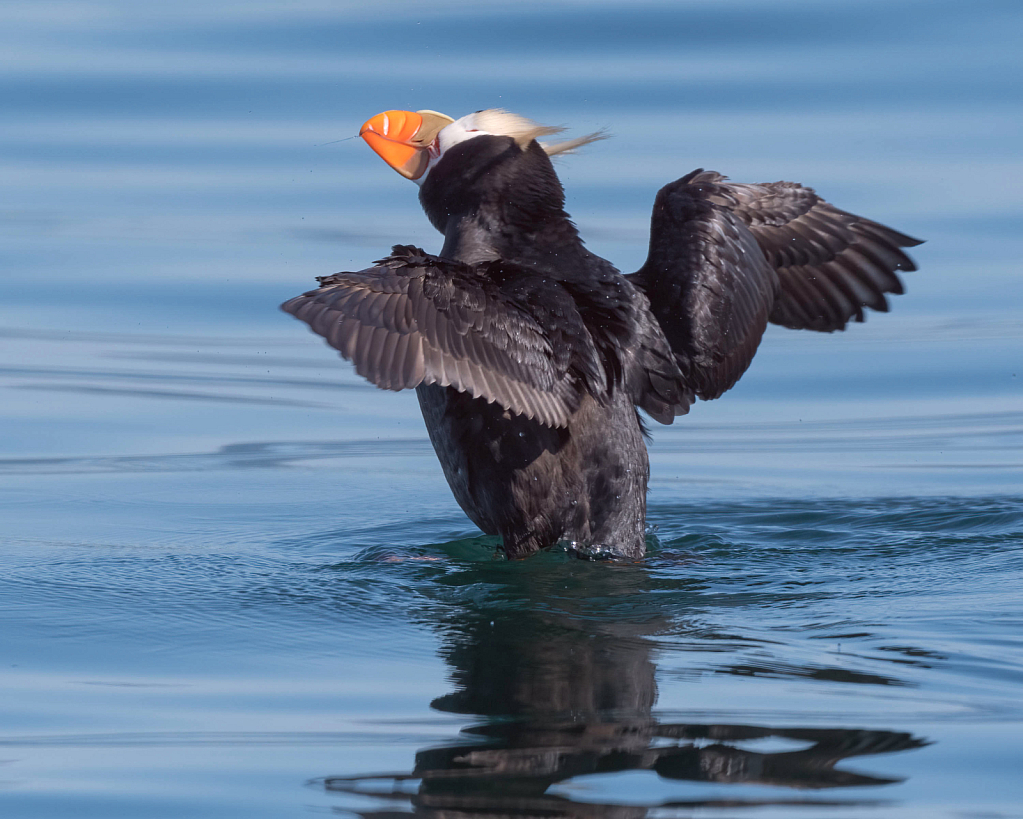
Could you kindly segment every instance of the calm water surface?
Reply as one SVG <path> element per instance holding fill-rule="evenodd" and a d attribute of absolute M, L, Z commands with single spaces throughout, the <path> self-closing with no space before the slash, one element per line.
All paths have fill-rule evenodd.
<path fill-rule="evenodd" d="M 642 817 L 1023 817 L 1023 288 L 1021 12 L 1018 2 L 766 2 L 434 4 L 316 2 L 14 2 L 0 6 L 0 751 L 0 813 L 14 817 L 495 816 Z M 662 184 L 702 165 L 744 181 L 803 180 L 837 204 L 928 239 L 892 313 L 832 337 L 771 329 L 751 370 L 732 392 L 653 434 L 649 558 L 638 564 L 583 563 L 559 551 L 508 564 L 455 506 L 429 446 L 414 397 L 376 391 L 275 305 L 337 269 L 361 269 L 399 240 L 439 248 L 410 187 L 351 136 L 365 118 L 385 108 L 432 108 L 456 115 L 496 105 L 583 132 L 606 126 L 615 136 L 559 163 L 574 215 L 591 248 L 631 271 L 642 263 L 652 196 Z"/>

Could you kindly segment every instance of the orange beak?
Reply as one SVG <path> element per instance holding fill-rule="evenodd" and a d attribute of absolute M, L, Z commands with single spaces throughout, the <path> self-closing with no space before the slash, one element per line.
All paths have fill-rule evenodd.
<path fill-rule="evenodd" d="M 450 117 L 431 111 L 412 112 L 397 110 L 392 110 L 378 114 L 367 121 L 360 130 L 360 135 L 373 150 L 401 175 L 412 180 L 418 179 L 426 172 L 430 159 L 429 150 L 440 130 L 453 121 Z"/>

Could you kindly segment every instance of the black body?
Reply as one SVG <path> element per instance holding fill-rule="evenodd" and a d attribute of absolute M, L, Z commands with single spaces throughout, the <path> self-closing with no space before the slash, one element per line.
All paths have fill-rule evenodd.
<path fill-rule="evenodd" d="M 833 208 L 808 189 L 795 184 L 741 185 L 699 170 L 663 188 L 655 202 L 648 260 L 638 272 L 624 277 L 610 263 L 586 250 L 563 207 L 563 190 L 546 153 L 535 140 L 522 150 L 511 137 L 482 135 L 451 147 L 427 175 L 419 194 L 425 213 L 446 239 L 439 257 L 400 245 L 374 268 L 322 278 L 321 287 L 282 305 L 355 363 L 357 371 L 384 389 L 416 388 L 432 443 L 457 501 L 481 530 L 501 536 L 508 556 L 522 557 L 566 539 L 582 552 L 638 557 L 645 552 L 645 502 L 648 462 L 637 406 L 663 424 L 686 412 L 695 398 L 713 399 L 732 386 L 749 366 L 767 323 L 831 332 L 862 318 L 864 306 L 886 311 L 885 293 L 903 292 L 895 271 L 916 269 L 900 248 L 919 243 L 889 228 Z"/>

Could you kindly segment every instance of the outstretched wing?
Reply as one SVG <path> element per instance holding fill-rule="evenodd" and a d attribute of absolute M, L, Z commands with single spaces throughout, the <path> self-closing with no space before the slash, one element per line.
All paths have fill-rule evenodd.
<path fill-rule="evenodd" d="M 585 331 L 566 294 L 554 292 L 540 307 L 522 299 L 530 290 L 519 282 L 509 289 L 476 267 L 430 256 L 418 248 L 395 246 L 392 256 L 365 270 L 323 277 L 319 288 L 285 302 L 281 309 L 300 319 L 354 364 L 358 373 L 383 389 L 398 390 L 434 383 L 455 388 L 551 426 L 565 426 L 585 390 L 602 389 L 600 364 L 586 357 L 586 345 L 577 342 Z"/>
<path fill-rule="evenodd" d="M 834 208 L 809 189 L 794 183 L 747 184 L 731 183 L 718 173 L 697 170 L 661 189 L 654 205 L 649 255 L 644 267 L 629 277 L 645 291 L 682 370 L 700 398 L 715 398 L 734 385 L 751 361 L 768 321 L 792 328 L 831 331 L 843 329 L 850 320 L 864 321 L 864 307 L 887 311 L 886 293 L 904 292 L 895 270 L 916 270 L 915 264 L 900 248 L 918 245 L 919 241 L 872 221 Z"/>
<path fill-rule="evenodd" d="M 749 227 L 769 263 L 778 271 L 780 292 L 768 320 L 790 328 L 829 332 L 844 329 L 849 320 L 864 321 L 864 307 L 886 312 L 889 308 L 885 293 L 903 294 L 903 286 L 895 271 L 916 271 L 916 265 L 900 248 L 917 246 L 922 242 L 883 225 L 839 209 L 820 198 L 813 190 L 791 182 L 756 184 L 729 183 L 717 172 L 700 172 L 689 184 L 714 186 L 710 199 L 734 211 Z"/>
<path fill-rule="evenodd" d="M 657 195 L 653 212 L 649 256 L 642 269 L 628 277 L 644 291 L 688 385 L 701 399 L 714 399 L 731 387 L 748 367 L 766 327 L 778 285 L 778 275 L 768 263 L 747 225 L 731 209 L 712 201 L 710 187 L 693 183 L 694 173 L 664 187 Z"/>

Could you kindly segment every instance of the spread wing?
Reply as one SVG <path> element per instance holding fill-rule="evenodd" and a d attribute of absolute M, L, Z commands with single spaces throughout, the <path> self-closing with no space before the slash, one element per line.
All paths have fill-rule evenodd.
<path fill-rule="evenodd" d="M 540 299 L 527 274 L 518 277 L 494 263 L 472 266 L 431 256 L 416 248 L 396 246 L 392 255 L 366 270 L 323 277 L 319 288 L 285 302 L 281 309 L 300 319 L 354 364 L 358 373 L 383 389 L 398 390 L 434 383 L 455 388 L 551 426 L 564 426 L 585 392 L 601 393 L 606 387 L 603 372 L 569 296 L 556 288 L 545 288 Z"/>
<path fill-rule="evenodd" d="M 917 246 L 923 242 L 865 218 L 840 210 L 819 197 L 813 190 L 791 182 L 756 184 L 731 183 L 715 172 L 701 172 L 691 184 L 712 184 L 711 199 L 731 209 L 748 225 L 769 263 L 778 271 L 780 292 L 768 320 L 790 328 L 829 332 L 843 329 L 850 320 L 863 322 L 865 306 L 885 313 L 889 308 L 885 293 L 903 294 L 903 285 L 895 271 L 916 271 L 916 264 L 900 248 Z"/>
<path fill-rule="evenodd" d="M 751 362 L 768 321 L 792 328 L 831 331 L 843 329 L 850 320 L 864 320 L 864 307 L 887 311 L 886 293 L 903 293 L 902 285 L 895 271 L 917 269 L 901 248 L 917 245 L 919 241 L 872 221 L 834 208 L 807 188 L 794 183 L 748 184 L 731 183 L 718 173 L 698 170 L 662 188 L 655 201 L 648 260 L 631 278 L 646 293 L 684 374 L 701 399 L 717 398 L 734 384 Z"/>
<path fill-rule="evenodd" d="M 693 391 L 704 400 L 718 397 L 738 380 L 750 363 L 766 327 L 778 285 L 778 275 L 768 263 L 745 222 L 729 209 L 712 201 L 707 187 L 692 183 L 693 173 L 661 189 L 654 203 L 649 256 L 642 269 L 628 277 L 644 291 L 685 378 Z"/>

